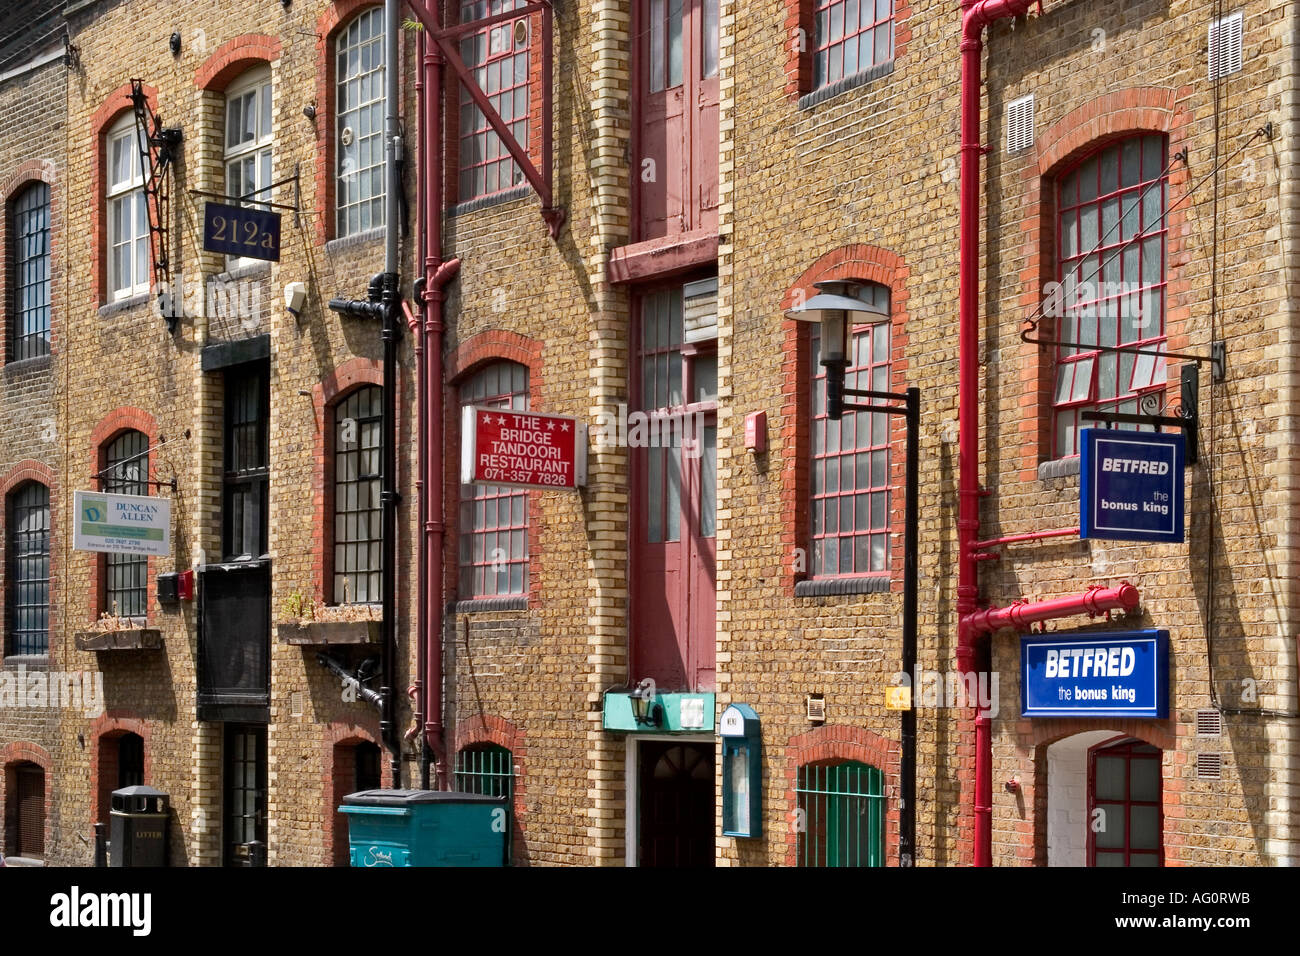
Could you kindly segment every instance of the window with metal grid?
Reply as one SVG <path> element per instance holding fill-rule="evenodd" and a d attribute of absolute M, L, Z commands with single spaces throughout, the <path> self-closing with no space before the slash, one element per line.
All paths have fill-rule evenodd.
<path fill-rule="evenodd" d="M 337 236 L 342 237 L 384 226 L 384 178 L 385 89 L 383 8 L 377 5 L 360 14 L 340 32 L 336 41 L 337 153 L 337 177 L 336 194 Z"/>
<path fill-rule="evenodd" d="M 227 560 L 256 558 L 267 552 L 267 512 L 269 477 L 268 442 L 268 370 L 265 363 L 226 372 L 225 393 L 224 534 L 224 552 Z"/>
<path fill-rule="evenodd" d="M 894 55 L 893 0 L 816 0 L 815 17 L 814 89 L 821 87 L 892 60 Z"/>
<path fill-rule="evenodd" d="M 1110 145 L 1090 155 L 1059 181 L 1057 189 L 1058 279 L 1061 285 L 1058 337 L 1081 347 L 1057 347 L 1053 390 L 1055 458 L 1079 454 L 1078 429 L 1089 426 L 1080 413 L 1090 410 L 1136 414 L 1142 396 L 1162 390 L 1166 382 L 1166 359 L 1126 353 L 1104 352 L 1088 346 L 1147 345 L 1160 349 L 1165 340 L 1167 151 L 1164 135 L 1140 135 Z"/>
<path fill-rule="evenodd" d="M 497 485 L 464 485 L 461 489 L 459 550 L 460 594 L 463 599 L 525 594 L 528 585 L 528 492 Z M 528 409 L 528 368 L 510 361 L 498 361 L 484 366 L 460 388 L 460 404 L 512 409 L 522 411 Z"/>
<path fill-rule="evenodd" d="M 477 83 L 521 147 L 528 151 L 528 125 L 530 106 L 530 24 L 525 16 L 492 25 L 461 39 L 460 50 L 463 61 L 473 71 Z M 459 156 L 460 198 L 464 201 L 508 189 L 525 181 L 523 174 L 462 83 L 460 97 Z M 523 5 L 524 0 L 464 0 L 460 7 L 460 22 L 466 23 L 509 12 Z"/>
<path fill-rule="evenodd" d="M 109 553 L 104 555 L 104 591 L 102 608 L 115 616 L 129 618 L 145 618 L 147 608 L 148 560 L 147 556 Z M 147 495 L 149 470 L 148 439 L 143 433 L 131 429 L 118 436 L 105 449 L 106 469 L 101 473 L 102 491 L 114 494 Z"/>
<path fill-rule="evenodd" d="M 796 798 L 797 865 L 805 867 L 873 867 L 885 865 L 884 846 L 885 799 L 883 771 L 855 760 L 801 765 L 797 771 L 795 794 Z"/>
<path fill-rule="evenodd" d="M 39 483 L 29 482 L 12 494 L 9 501 L 8 587 L 9 621 L 7 653 L 13 655 L 43 655 L 48 653 L 50 534 L 50 502 L 48 489 Z"/>
<path fill-rule="evenodd" d="M 13 287 L 10 360 L 23 359 L 48 354 L 50 347 L 51 291 L 50 222 L 50 191 L 47 184 L 39 181 L 23 191 L 13 205 L 12 230 L 12 265 Z"/>
<path fill-rule="evenodd" d="M 335 603 L 374 603 L 381 600 L 382 561 L 382 515 L 380 498 L 382 387 L 366 386 L 351 393 L 335 406 L 334 489 L 334 572 L 333 599 Z"/>
<path fill-rule="evenodd" d="M 882 574 L 889 572 L 890 484 L 889 414 L 846 411 L 838 423 L 826 417 L 825 369 L 820 364 L 820 330 L 811 329 L 811 352 L 813 384 L 813 413 L 811 427 L 811 505 L 810 524 L 812 547 L 811 573 L 815 577 L 840 577 Z M 845 387 L 883 391 L 890 390 L 890 325 L 886 322 L 854 327 Z M 889 313 L 889 288 L 868 282 L 860 296 Z"/>
<path fill-rule="evenodd" d="M 1161 749 L 1132 738 L 1128 738 L 1090 750 L 1089 756 L 1088 817 L 1088 865 L 1099 867 L 1159 867 L 1163 861 L 1162 788 Z"/>
<path fill-rule="evenodd" d="M 499 745 L 487 743 L 466 746 L 456 754 L 454 789 L 460 792 L 485 795 L 504 798 L 507 817 L 506 864 L 511 861 L 512 827 L 509 822 L 513 815 L 514 773 L 513 756 L 510 750 Z"/>

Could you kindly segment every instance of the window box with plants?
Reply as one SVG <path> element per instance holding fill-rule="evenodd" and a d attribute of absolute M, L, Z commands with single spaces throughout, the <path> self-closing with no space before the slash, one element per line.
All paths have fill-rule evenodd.
<path fill-rule="evenodd" d="M 143 618 L 123 617 L 105 611 L 90 629 L 73 633 L 77 650 L 98 652 L 105 651 L 140 650 L 160 649 L 163 645 L 161 629 L 145 627 Z"/>
<path fill-rule="evenodd" d="M 321 601 L 309 599 L 300 592 L 293 592 L 285 603 L 282 618 L 276 625 L 277 638 L 280 643 L 292 645 L 354 645 L 377 644 L 381 643 L 382 607 L 376 604 L 350 604 L 328 605 Z"/>

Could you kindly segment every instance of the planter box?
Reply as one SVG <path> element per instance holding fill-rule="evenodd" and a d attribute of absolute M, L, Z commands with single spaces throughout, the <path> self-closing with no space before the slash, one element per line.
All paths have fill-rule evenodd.
<path fill-rule="evenodd" d="M 381 643 L 381 621 L 313 622 L 302 623 L 290 621 L 278 623 L 276 627 L 279 643 L 291 645 L 363 645 Z"/>
<path fill-rule="evenodd" d="M 161 630 L 142 628 L 114 631 L 92 631 L 78 632 L 73 635 L 77 650 L 94 651 L 140 650 L 157 649 L 163 647 Z"/>

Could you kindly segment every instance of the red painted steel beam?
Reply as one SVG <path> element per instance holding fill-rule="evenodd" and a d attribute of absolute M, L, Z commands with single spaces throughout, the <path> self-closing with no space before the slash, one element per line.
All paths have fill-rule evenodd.
<path fill-rule="evenodd" d="M 1082 614 L 1094 616 L 1113 610 L 1133 611 L 1140 603 L 1140 593 L 1136 587 L 1126 581 L 1113 588 L 1094 586 L 1082 594 L 1036 602 L 1014 602 L 1006 607 L 984 609 L 971 613 L 965 620 L 967 629 L 974 634 L 990 633 L 1004 627 L 1026 628 L 1035 623 Z"/>

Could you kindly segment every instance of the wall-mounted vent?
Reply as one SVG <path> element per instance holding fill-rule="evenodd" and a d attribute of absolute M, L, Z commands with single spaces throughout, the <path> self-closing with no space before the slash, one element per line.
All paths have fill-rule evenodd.
<path fill-rule="evenodd" d="M 1009 103 L 1007 107 L 1007 151 L 1012 153 L 1032 147 L 1034 143 L 1034 98 L 1032 93 Z"/>
<path fill-rule="evenodd" d="M 290 694 L 290 717 L 302 717 L 305 710 L 305 697 L 302 691 L 295 691 Z"/>
<path fill-rule="evenodd" d="M 1221 779 L 1222 771 L 1222 755 L 1218 753 L 1198 753 L 1196 763 L 1197 779 L 1208 780 L 1216 780 Z"/>
<path fill-rule="evenodd" d="M 1204 738 L 1220 738 L 1222 733 L 1222 716 L 1220 711 L 1213 709 L 1205 709 L 1196 711 L 1196 736 Z"/>
<path fill-rule="evenodd" d="M 823 694 L 809 694 L 806 698 L 806 710 L 807 718 L 810 722 L 821 723 L 825 721 L 826 717 L 825 700 Z"/>
<path fill-rule="evenodd" d="M 1243 14 L 1239 12 L 1210 23 L 1208 30 L 1208 77 L 1210 81 L 1242 71 L 1243 26 Z"/>

